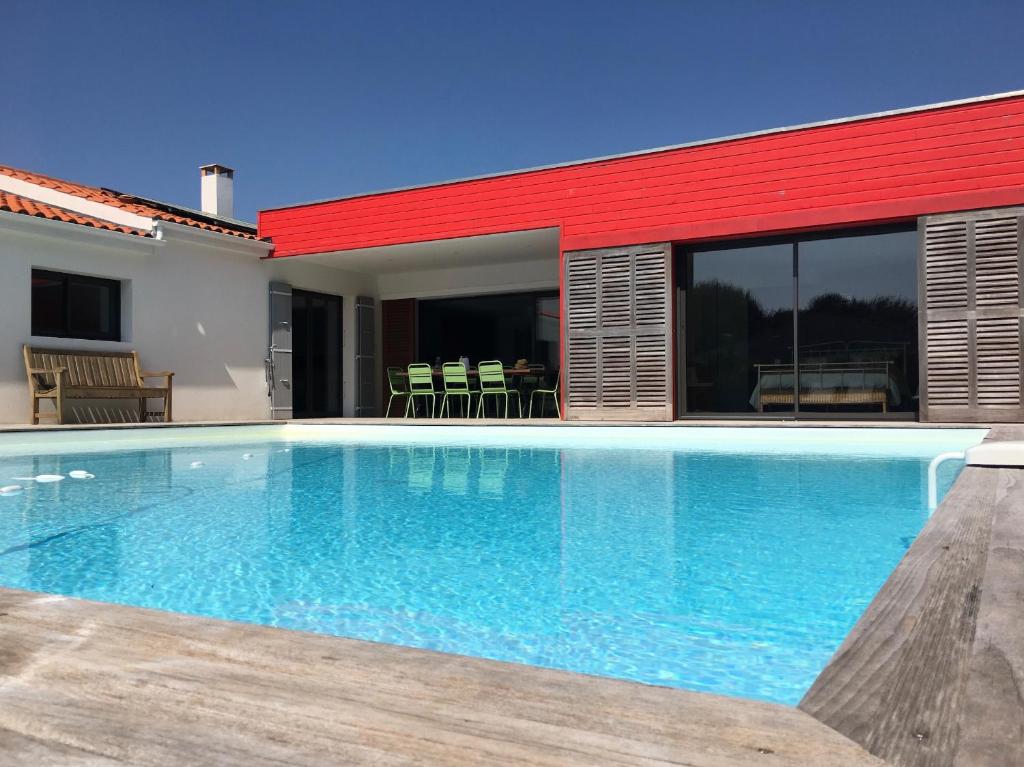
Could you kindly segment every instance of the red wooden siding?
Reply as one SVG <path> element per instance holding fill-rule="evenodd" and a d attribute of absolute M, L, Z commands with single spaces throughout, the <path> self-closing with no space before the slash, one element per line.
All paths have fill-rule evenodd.
<path fill-rule="evenodd" d="M 922 214 L 1024 203 L 1024 95 L 783 132 L 626 157 L 260 212 L 259 236 L 273 238 L 276 257 L 558 226 L 562 227 L 563 249 L 594 248 L 655 241 L 688 240 L 910 218 Z"/>

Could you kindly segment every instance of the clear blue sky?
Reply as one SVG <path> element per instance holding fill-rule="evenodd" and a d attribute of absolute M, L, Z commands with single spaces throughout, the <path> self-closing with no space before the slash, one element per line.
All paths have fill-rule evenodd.
<path fill-rule="evenodd" d="M 198 165 L 215 161 L 236 168 L 236 214 L 252 220 L 258 208 L 616 153 L 760 129 L 1024 88 L 1024 1 L 1012 0 L 850 2 L 766 0 L 591 0 L 587 2 L 517 0 L 313 2 L 193 2 L 5 0 L 2 8 L 5 74 L 0 83 L 0 163 L 198 207 Z"/>

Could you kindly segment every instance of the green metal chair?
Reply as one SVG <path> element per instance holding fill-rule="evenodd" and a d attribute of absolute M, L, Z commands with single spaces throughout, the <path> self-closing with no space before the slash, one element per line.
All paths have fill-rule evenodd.
<path fill-rule="evenodd" d="M 548 389 L 536 388 L 531 392 L 528 413 L 528 418 L 532 418 L 532 412 L 535 395 L 541 395 L 540 408 L 540 415 L 543 416 L 545 401 L 546 396 L 551 395 L 553 399 L 556 411 L 556 416 L 560 418 L 559 390 L 560 386 L 561 371 L 559 371 L 554 388 Z"/>
<path fill-rule="evenodd" d="M 405 415 L 409 418 L 409 411 L 411 407 L 413 417 L 416 417 L 415 402 L 416 398 L 430 399 L 430 417 L 434 418 L 436 399 L 433 378 L 433 368 L 427 363 L 415 363 L 409 365 L 407 369 L 409 392 Z"/>
<path fill-rule="evenodd" d="M 532 392 L 540 387 L 544 382 L 546 367 L 542 364 L 527 364 L 528 373 L 519 377 L 518 384 L 514 388 L 519 389 L 524 397 L 528 398 L 532 398 Z"/>
<path fill-rule="evenodd" d="M 387 367 L 387 377 L 390 390 L 390 395 L 385 414 L 385 418 L 389 417 L 390 410 L 393 400 L 397 397 L 408 397 L 409 393 L 407 381 L 402 374 L 402 369 L 399 367 Z"/>
<path fill-rule="evenodd" d="M 442 370 L 444 389 L 439 416 L 444 417 L 446 412 L 451 418 L 451 410 L 450 397 L 458 398 L 460 402 L 460 412 L 463 417 L 471 417 L 472 409 L 472 397 L 474 392 L 470 387 L 467 369 L 459 362 L 443 363 Z M 461 404 L 464 396 L 465 404 Z"/>
<path fill-rule="evenodd" d="M 508 418 L 510 396 L 513 396 L 518 407 L 519 417 L 523 417 L 522 404 L 518 390 L 508 388 L 505 378 L 503 364 L 499 361 L 488 361 L 479 363 L 477 367 L 480 389 L 480 393 L 477 416 L 482 417 L 484 410 L 485 398 L 491 396 L 496 398 L 500 397 L 504 398 L 505 408 L 505 418 Z"/>

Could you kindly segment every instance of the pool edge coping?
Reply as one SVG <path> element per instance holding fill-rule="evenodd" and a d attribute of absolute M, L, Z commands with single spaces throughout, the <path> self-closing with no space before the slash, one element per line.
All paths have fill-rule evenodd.
<path fill-rule="evenodd" d="M 0 434 L 13 433 L 34 433 L 158 429 L 263 426 L 278 426 L 288 424 L 307 425 L 414 426 L 426 428 L 460 426 L 488 427 L 523 426 L 572 429 L 577 428 L 715 428 L 723 426 L 737 428 L 801 428 L 834 429 L 854 428 L 877 429 L 991 429 L 992 425 L 976 422 L 948 422 L 936 423 L 913 420 L 862 420 L 856 419 L 834 420 L 756 419 L 701 419 L 658 422 L 646 421 L 567 421 L 550 418 L 521 419 L 397 418 L 345 418 L 276 419 L 254 419 L 211 421 L 186 421 L 134 423 L 60 424 L 0 424 Z"/>
<path fill-rule="evenodd" d="M 1006 644 L 1024 633 L 1024 587 L 1013 567 L 991 568 L 994 552 L 1024 559 L 1024 536 L 1013 537 L 1007 518 L 1016 513 L 1018 526 L 1024 522 L 1024 469 L 969 466 L 966 467 L 797 707 L 890 763 L 918 767 L 968 764 L 972 767 L 1000 767 L 1007 764 L 1008 733 L 995 736 L 984 720 L 1024 723 L 1024 696 L 1014 680 L 1024 676 L 1024 656 L 1008 650 Z M 997 424 L 990 427 L 984 442 L 1024 440 L 1024 424 Z M 994 695 L 986 682 L 1010 670 L 1010 689 Z M 1018 723 L 1017 742 L 1009 745 L 1024 764 L 1024 740 Z"/>

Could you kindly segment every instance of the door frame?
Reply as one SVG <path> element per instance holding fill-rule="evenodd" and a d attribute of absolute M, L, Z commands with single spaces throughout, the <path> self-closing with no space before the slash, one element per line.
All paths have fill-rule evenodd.
<path fill-rule="evenodd" d="M 679 357 L 676 367 L 678 378 L 676 385 L 677 420 L 754 420 L 777 421 L 814 420 L 880 420 L 889 421 L 922 420 L 921 412 L 891 412 L 884 414 L 869 412 L 824 412 L 812 410 L 801 411 L 798 395 L 794 397 L 793 409 L 768 413 L 690 412 L 687 407 L 686 374 L 686 305 L 692 258 L 694 252 L 708 252 L 743 247 L 792 245 L 793 379 L 795 396 L 800 390 L 799 318 L 800 308 L 799 261 L 801 244 L 820 240 L 839 239 L 852 236 L 917 231 L 920 237 L 917 219 L 910 221 L 866 224 L 862 226 L 842 226 L 819 230 L 805 230 L 766 236 L 676 243 L 673 258 L 675 274 L 674 285 L 679 313 L 674 329 L 677 335 L 675 349 Z M 918 314 L 920 319 L 922 308 L 918 298 Z M 920 361 L 921 348 L 919 343 L 918 353 Z M 921 378 L 919 388 L 924 384 Z"/>

